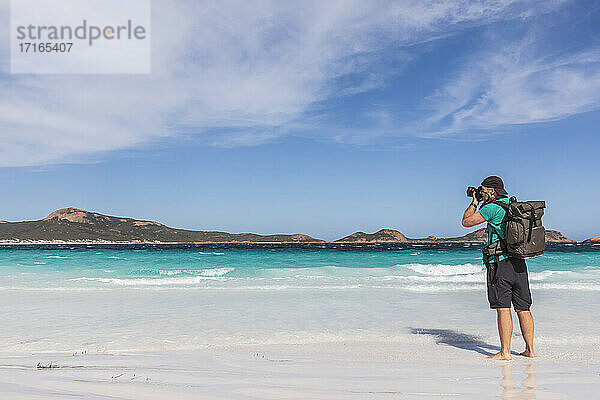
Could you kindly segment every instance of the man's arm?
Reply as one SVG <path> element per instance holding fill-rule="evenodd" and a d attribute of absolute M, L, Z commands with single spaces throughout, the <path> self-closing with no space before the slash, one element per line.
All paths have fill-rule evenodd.
<path fill-rule="evenodd" d="M 478 202 L 474 195 L 474 197 L 472 202 L 464 213 L 462 220 L 462 227 L 471 227 L 482 223 L 487 221 L 483 217 L 480 212 L 476 212 Z"/>

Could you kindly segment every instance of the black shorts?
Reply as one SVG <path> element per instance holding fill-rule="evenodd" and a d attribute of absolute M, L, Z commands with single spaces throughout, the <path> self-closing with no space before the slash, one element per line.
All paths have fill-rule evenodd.
<path fill-rule="evenodd" d="M 530 309 L 532 302 L 529 286 L 527 268 L 525 260 L 509 257 L 498 262 L 490 263 L 487 269 L 487 292 L 490 308 L 510 308 L 512 303 L 517 311 L 526 311 Z"/>

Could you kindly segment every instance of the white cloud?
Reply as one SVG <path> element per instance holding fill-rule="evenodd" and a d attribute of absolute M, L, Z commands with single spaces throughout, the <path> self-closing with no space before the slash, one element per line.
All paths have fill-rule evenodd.
<path fill-rule="evenodd" d="M 588 111 L 600 109 L 600 48 L 584 50 L 569 54 L 552 55 L 538 48 L 537 41 L 529 37 L 519 42 L 503 46 L 478 55 L 476 60 L 467 63 L 458 76 L 427 99 L 426 104 L 434 112 L 419 126 L 419 131 L 422 136 L 430 137 L 457 134 L 480 129 L 484 135 L 492 129 L 514 125 L 537 123 L 557 120 Z"/>
<path fill-rule="evenodd" d="M 553 8 L 557 2 L 537 1 L 348 1 L 296 2 L 264 1 L 260 2 L 228 1 L 211 2 L 154 0 L 153 4 L 152 49 L 153 62 L 151 75 L 0 75 L 0 166 L 20 166 L 72 161 L 88 154 L 128 148 L 185 132 L 206 136 L 207 143 L 225 146 L 249 145 L 267 141 L 283 134 L 319 102 L 334 97 L 358 93 L 383 85 L 388 76 L 398 72 L 377 63 L 379 52 L 393 45 L 407 46 L 451 34 L 462 27 L 485 24 L 499 19 L 524 17 Z M 501 123 L 518 108 L 509 103 L 469 105 L 481 84 L 471 83 L 465 74 L 464 80 L 439 92 L 437 103 L 447 107 L 444 97 L 463 101 L 463 108 L 440 108 L 438 119 L 452 116 L 454 130 L 481 124 L 482 118 L 474 116 L 481 111 L 489 115 L 488 119 Z M 502 86 L 507 83 L 519 84 L 523 71 L 505 75 L 506 82 L 490 81 L 486 93 L 496 101 L 503 98 Z M 538 70 L 544 78 L 569 79 L 578 86 L 583 78 L 565 64 L 553 74 Z M 1 0 L 2 25 L 7 26 L 6 0 Z M 538 101 L 536 108 L 538 113 L 548 112 L 548 105 Z M 0 58 L 4 72 L 8 69 L 5 47 Z M 577 94 L 570 97 L 573 109 L 583 109 L 576 102 Z M 407 62 L 411 56 L 398 51 L 400 60 Z M 527 101 L 534 102 L 528 92 L 521 92 Z M 534 115 L 538 120 L 552 116 Z M 588 94 L 588 103 L 594 97 L 590 90 Z M 513 120 L 534 118 L 513 116 Z"/>

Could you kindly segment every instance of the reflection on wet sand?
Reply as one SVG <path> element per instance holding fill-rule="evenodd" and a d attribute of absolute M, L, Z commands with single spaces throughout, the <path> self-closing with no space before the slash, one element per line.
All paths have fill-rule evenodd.
<path fill-rule="evenodd" d="M 498 382 L 502 388 L 502 392 L 500 396 L 503 399 L 536 399 L 536 391 L 537 387 L 535 371 L 535 361 L 529 361 L 526 365 L 524 372 L 526 376 L 521 382 L 522 389 L 515 389 L 515 382 L 512 375 L 512 364 L 508 363 L 502 366 L 502 379 Z"/>

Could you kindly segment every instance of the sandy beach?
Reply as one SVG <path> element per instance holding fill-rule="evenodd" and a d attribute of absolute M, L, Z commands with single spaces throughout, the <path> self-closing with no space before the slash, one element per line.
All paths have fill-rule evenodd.
<path fill-rule="evenodd" d="M 24 324 L 35 331 L 21 336 L 20 347 L 36 349 L 30 352 L 16 351 L 0 354 L 0 399 L 48 399 L 65 398 L 110 399 L 352 399 L 379 398 L 425 399 L 450 398 L 468 399 L 505 398 L 536 399 L 593 399 L 600 388 L 600 360 L 597 331 L 593 329 L 593 314 L 578 314 L 582 324 L 578 328 L 573 319 L 565 319 L 565 324 L 558 325 L 563 311 L 574 305 L 567 297 L 554 302 L 547 300 L 534 311 L 538 324 L 536 343 L 538 358 L 530 359 L 517 355 L 523 346 L 516 324 L 513 339 L 513 361 L 490 361 L 485 357 L 499 350 L 493 312 L 481 301 L 471 316 L 463 311 L 450 315 L 452 295 L 435 293 L 420 296 L 419 302 L 440 306 L 438 312 L 398 310 L 395 332 L 380 333 L 366 327 L 331 333 L 327 342 L 316 342 L 317 332 L 290 331 L 285 336 L 271 331 L 272 341 L 261 339 L 255 343 L 226 345 L 208 344 L 204 346 L 193 343 L 192 331 L 156 323 L 156 328 L 136 326 L 112 333 L 106 320 L 96 320 L 98 331 L 89 325 L 77 334 L 75 317 L 66 317 L 62 312 Z M 83 299 L 80 293 L 60 293 L 61 297 L 72 305 Z M 125 297 L 135 300 L 141 293 L 124 291 L 116 294 L 115 305 Z M 213 337 L 213 343 L 235 341 L 221 329 L 222 338 Z M 154 348 L 150 351 L 110 349 L 135 346 Z M 72 351 L 43 351 L 44 347 L 51 348 L 53 344 L 60 349 L 72 345 Z M 45 310 L 40 298 L 27 307 Z M 478 300 L 480 293 L 468 293 L 466 302 Z M 546 298 L 550 291 L 537 290 L 537 298 Z M 62 321 L 68 328 L 52 327 L 53 321 Z M 89 301 L 96 304 L 107 303 L 94 295 Z M 329 293 L 333 301 L 341 299 L 343 293 Z M 326 338 L 329 329 L 323 325 L 318 331 Z M 56 294 L 46 294 L 49 303 L 57 301 Z M 294 316 L 273 316 L 291 323 Z M 564 306 L 558 314 L 552 308 L 562 302 Z M 252 316 L 253 323 L 259 325 L 265 321 Z M 167 293 L 159 293 L 157 299 L 162 303 Z M 189 338 L 176 337 L 176 332 L 189 334 Z M 247 327 L 243 334 L 257 338 Z M 7 296 L 1 296 L 5 308 L 8 301 Z M 584 300 L 597 296 L 591 291 Z M 105 307 L 119 308 L 109 302 Z M 189 324 L 198 329 L 191 318 Z M 161 313 L 161 305 L 154 311 Z M 268 296 L 274 302 L 278 297 Z"/>
<path fill-rule="evenodd" d="M 467 345 L 436 344 L 433 336 L 425 335 L 409 347 L 366 342 L 302 345 L 256 345 L 212 348 L 190 352 L 119 353 L 71 355 L 63 354 L 1 355 L 0 360 L 0 399 L 45 399 L 68 398 L 107 399 L 338 399 L 392 398 L 413 399 L 444 398 L 473 399 L 499 398 L 532 399 L 593 399 L 600 386 L 598 363 L 558 361 L 542 357 L 535 360 L 517 356 L 510 362 L 488 361 L 480 351 Z M 51 363 L 54 367 L 39 369 L 37 363 L 47 366 Z"/>
<path fill-rule="evenodd" d="M 499 350 L 495 311 L 489 309 L 485 293 L 485 269 L 474 262 L 479 252 L 467 246 L 431 251 L 412 244 L 410 249 L 381 251 L 268 250 L 244 251 L 232 249 L 183 251 L 167 250 L 121 251 L 96 249 L 5 251 L 0 297 L 0 399 L 46 399 L 69 398 L 102 399 L 393 399 L 485 399 L 490 398 L 593 399 L 600 388 L 600 331 L 597 320 L 599 277 L 597 252 L 568 251 L 571 245 L 529 263 L 534 304 L 536 360 L 517 355 L 524 347 L 514 312 L 513 361 L 492 361 L 485 358 Z"/>

